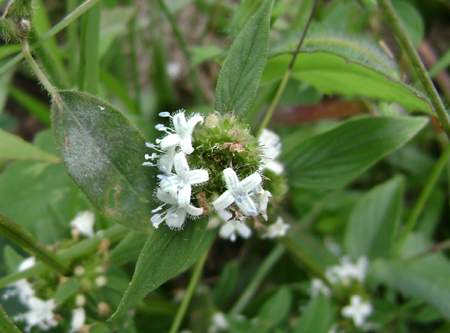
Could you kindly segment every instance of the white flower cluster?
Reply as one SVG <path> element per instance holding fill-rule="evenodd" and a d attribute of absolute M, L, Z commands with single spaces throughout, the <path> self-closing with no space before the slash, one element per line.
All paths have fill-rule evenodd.
<path fill-rule="evenodd" d="M 368 261 L 366 257 L 361 257 L 354 263 L 347 257 L 345 256 L 340 259 L 340 264 L 328 268 L 325 273 L 327 280 L 333 285 L 348 287 L 355 281 L 360 283 L 364 282 L 368 267 Z M 350 304 L 342 308 L 341 312 L 341 316 L 351 319 L 356 327 L 363 330 L 370 326 L 366 321 L 373 311 L 372 305 L 368 301 L 364 301 L 360 295 L 355 294 L 350 297 Z M 331 294 L 331 289 L 321 280 L 316 278 L 311 281 L 311 296 L 315 297 L 319 295 L 330 296 Z M 337 326 L 334 326 L 330 332 L 337 332 Z"/>
<path fill-rule="evenodd" d="M 194 216 L 200 216 L 203 212 L 203 208 L 196 207 L 191 204 L 191 198 L 192 186 L 194 186 L 208 181 L 209 177 L 207 170 L 202 169 L 190 170 L 186 157 L 194 151 L 192 144 L 192 134 L 196 125 L 203 122 L 203 117 L 196 114 L 187 119 L 183 110 L 172 116 L 166 112 L 159 113 L 160 117 L 167 117 L 171 119 L 174 128 L 164 126 L 161 124 L 156 125 L 156 129 L 167 134 L 161 139 L 157 139 L 155 143 L 146 143 L 147 147 L 155 150 L 155 153 L 145 155 L 146 162 L 143 163 L 144 166 L 156 166 L 161 173 L 158 175 L 159 185 L 155 196 L 163 203 L 152 212 L 151 222 L 156 229 L 160 224 L 164 222 L 172 229 L 178 229 L 182 228 L 187 215 Z M 170 206 L 164 211 L 165 205 Z"/>
<path fill-rule="evenodd" d="M 195 114 L 187 118 L 184 111 L 181 110 L 172 116 L 167 112 L 161 112 L 158 116 L 171 119 L 172 126 L 168 127 L 162 124 L 157 124 L 154 128 L 166 134 L 161 138 L 157 139 L 154 143 L 146 143 L 147 147 L 155 151 L 151 154 L 146 154 L 144 166 L 158 167 L 159 173 L 159 183 L 156 192 L 156 197 L 163 203 L 158 207 L 152 210 L 151 224 L 157 229 L 164 221 L 170 229 L 181 229 L 188 216 L 196 217 L 204 214 L 204 208 L 195 206 L 191 203 L 192 187 L 209 182 L 209 175 L 207 169 L 190 169 L 187 157 L 195 151 L 192 142 L 192 135 L 195 128 L 198 124 L 203 124 L 204 120 L 202 116 Z M 283 171 L 282 165 L 274 159 L 281 154 L 281 146 L 279 138 L 273 132 L 265 131 L 259 141 L 263 155 L 260 170 L 240 180 L 233 168 L 229 167 L 223 170 L 223 179 L 227 189 L 211 203 L 224 223 L 219 232 L 220 237 L 235 241 L 238 235 L 244 238 L 250 237 L 251 230 L 244 221 L 249 217 L 260 215 L 267 220 L 267 209 L 271 193 L 263 189 L 261 173 L 265 168 L 270 169 L 278 174 Z M 272 238 L 282 236 L 286 233 L 288 225 L 281 221 L 268 231 L 265 237 Z"/>
<path fill-rule="evenodd" d="M 18 299 L 28 310 L 24 313 L 20 314 L 14 317 L 14 320 L 19 321 L 23 321 L 25 324 L 25 330 L 29 333 L 35 326 L 42 331 L 47 331 L 57 326 L 58 324 L 55 313 L 57 305 L 54 299 L 45 300 L 38 297 L 35 292 L 31 283 L 24 279 L 22 279 L 14 283 L 9 291 L 4 295 L 5 299 L 16 295 Z M 86 318 L 85 311 L 77 300 L 77 308 L 73 310 L 72 315 L 71 327 L 69 332 L 72 333 L 78 332 L 79 330 L 84 324 Z M 30 257 L 21 262 L 18 268 L 18 271 L 23 271 L 33 267 L 35 264 L 35 257 Z"/>

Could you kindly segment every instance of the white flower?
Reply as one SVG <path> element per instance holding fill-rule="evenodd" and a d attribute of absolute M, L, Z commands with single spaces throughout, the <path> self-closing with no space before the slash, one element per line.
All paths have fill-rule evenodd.
<path fill-rule="evenodd" d="M 233 242 L 236 240 L 237 236 L 236 233 L 240 236 L 245 239 L 249 238 L 251 235 L 251 230 L 245 223 L 238 220 L 233 219 L 223 224 L 219 231 L 219 236 L 224 239 L 228 239 Z"/>
<path fill-rule="evenodd" d="M 10 289 L 8 289 L 4 294 L 2 298 L 7 299 L 16 295 L 21 303 L 26 304 L 30 298 L 35 296 L 35 293 L 30 282 L 25 279 L 21 279 L 10 285 Z M 29 257 L 21 262 L 18 267 L 19 272 L 29 269 L 35 265 L 35 257 Z"/>
<path fill-rule="evenodd" d="M 168 74 L 170 78 L 175 79 L 181 74 L 181 64 L 178 62 L 171 62 L 167 65 L 166 69 Z"/>
<path fill-rule="evenodd" d="M 75 333 L 79 331 L 83 326 L 85 322 L 86 318 L 86 316 L 84 308 L 79 307 L 81 308 L 77 308 L 72 311 L 72 317 L 71 322 L 70 333 Z"/>
<path fill-rule="evenodd" d="M 229 326 L 228 320 L 222 312 L 216 312 L 212 317 L 212 323 L 208 331 L 210 333 L 214 333 L 220 331 L 224 331 L 228 330 Z"/>
<path fill-rule="evenodd" d="M 208 171 L 203 169 L 190 170 L 188 163 L 185 156 L 181 151 L 175 155 L 174 160 L 175 174 L 165 175 L 160 175 L 160 188 L 165 192 L 170 194 L 177 199 L 177 204 L 182 207 L 184 207 L 190 204 L 191 198 L 192 186 L 206 182 L 209 178 Z"/>
<path fill-rule="evenodd" d="M 92 237 L 94 236 L 94 232 L 93 228 L 95 220 L 95 216 L 93 212 L 89 211 L 84 211 L 79 213 L 75 216 L 75 217 L 70 223 L 71 227 L 76 230 L 82 235 L 86 236 L 87 237 Z"/>
<path fill-rule="evenodd" d="M 344 317 L 352 319 L 356 327 L 361 327 L 365 324 L 367 317 L 372 314 L 372 306 L 369 302 L 364 302 L 359 295 L 353 295 L 350 300 L 350 304 L 344 307 L 341 312 Z"/>
<path fill-rule="evenodd" d="M 277 174 L 283 173 L 284 169 L 283 165 L 279 161 L 275 160 L 280 156 L 282 150 L 281 141 L 278 135 L 271 131 L 266 129 L 264 129 L 258 139 L 259 144 L 261 148 L 263 154 L 261 164 L 262 162 L 262 169 L 268 169 Z"/>
<path fill-rule="evenodd" d="M 105 286 L 106 286 L 106 285 L 108 281 L 107 278 L 103 275 L 98 276 L 95 280 L 95 283 L 97 287 L 101 288 Z"/>
<path fill-rule="evenodd" d="M 186 119 L 184 111 L 180 111 L 172 117 L 172 121 L 174 128 L 173 130 L 164 126 L 159 128 L 160 130 L 165 131 L 169 134 L 160 140 L 160 148 L 165 151 L 176 147 L 178 145 L 185 154 L 190 154 L 195 150 L 192 146 L 192 134 L 195 127 L 198 123 L 203 123 L 203 117 L 197 114 L 192 115 L 187 121 Z"/>
<path fill-rule="evenodd" d="M 258 212 L 262 215 L 265 220 L 267 220 L 267 210 L 269 199 L 273 196 L 270 192 L 263 189 L 262 186 L 258 186 L 257 190 L 254 195 L 255 200 L 257 205 Z"/>
<path fill-rule="evenodd" d="M 281 217 L 278 217 L 275 223 L 268 226 L 267 230 L 263 236 L 263 238 L 269 238 L 271 239 L 285 236 L 290 227 L 291 226 L 283 221 L 285 220 Z"/>
<path fill-rule="evenodd" d="M 216 210 L 219 211 L 225 210 L 229 206 L 234 203 L 238 206 L 244 215 L 251 216 L 255 216 L 258 214 L 258 210 L 250 195 L 261 183 L 262 179 L 259 173 L 255 172 L 241 181 L 240 181 L 235 172 L 232 168 L 223 169 L 223 177 L 226 184 L 227 190 L 218 197 L 213 203 Z"/>
<path fill-rule="evenodd" d="M 348 257 L 342 257 L 339 265 L 330 267 L 326 271 L 326 276 L 330 282 L 334 284 L 339 283 L 344 285 L 348 285 L 354 280 L 361 282 L 364 281 L 368 266 L 368 262 L 366 257 L 360 257 L 354 265 Z"/>
<path fill-rule="evenodd" d="M 18 315 L 16 319 L 25 321 L 26 325 L 26 331 L 30 331 L 33 327 L 37 327 L 41 330 L 48 330 L 58 325 L 53 312 L 56 307 L 56 302 L 52 299 L 46 301 L 35 297 L 33 297 L 28 300 L 27 305 L 29 309 L 26 313 Z"/>
<path fill-rule="evenodd" d="M 330 289 L 329 288 L 321 279 L 315 278 L 311 280 L 311 287 L 310 291 L 311 293 L 311 297 L 316 297 L 321 294 L 325 296 L 329 296 L 331 293 Z"/>
<path fill-rule="evenodd" d="M 165 221 L 169 228 L 174 229 L 180 229 L 183 225 L 187 214 L 194 216 L 199 216 L 203 213 L 203 209 L 194 206 L 189 203 L 184 206 L 178 206 L 178 200 L 168 193 L 158 189 L 157 192 L 157 198 L 164 203 L 164 204 L 154 210 L 152 215 L 151 222 L 155 228 L 158 228 L 161 223 Z M 160 213 L 156 212 L 161 211 L 166 204 L 171 205 L 165 212 Z"/>

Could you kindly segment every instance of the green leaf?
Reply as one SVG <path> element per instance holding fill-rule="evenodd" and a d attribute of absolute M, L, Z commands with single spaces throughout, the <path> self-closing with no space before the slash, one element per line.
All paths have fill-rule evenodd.
<path fill-rule="evenodd" d="M 433 78 L 434 77 L 442 71 L 444 70 L 450 66 L 450 49 L 449 49 L 430 70 L 430 74 Z"/>
<path fill-rule="evenodd" d="M 57 142 L 70 175 L 99 210 L 109 218 L 128 227 L 144 231 L 149 229 L 150 204 L 152 197 L 152 178 L 149 170 L 141 166 L 145 150 L 143 137 L 128 121 L 124 116 L 110 105 L 99 99 L 83 93 L 71 91 L 62 91 L 60 95 L 60 101 L 54 104 L 52 109 L 53 125 Z"/>
<path fill-rule="evenodd" d="M 289 313 L 291 307 L 292 301 L 292 294 L 288 288 L 281 288 L 268 300 L 264 303 L 258 315 L 258 326 L 262 326 L 259 329 L 265 331 L 278 326 L 282 321 L 286 319 Z"/>
<path fill-rule="evenodd" d="M 53 298 L 58 305 L 59 305 L 63 304 L 66 300 L 72 297 L 77 293 L 80 288 L 80 284 L 77 279 L 73 278 L 72 278 L 58 286 L 54 295 Z"/>
<path fill-rule="evenodd" d="M 11 319 L 10 319 L 5 311 L 1 305 L 0 306 L 0 332 L 17 333 L 21 333 L 21 332 L 15 325 Z"/>
<path fill-rule="evenodd" d="M 0 160 L 30 160 L 43 161 L 52 163 L 56 163 L 60 161 L 58 157 L 43 151 L 37 147 L 25 141 L 21 138 L 0 129 Z"/>
<path fill-rule="evenodd" d="M 425 30 L 424 22 L 419 11 L 413 6 L 410 2 L 402 0 L 397 0 L 392 2 L 393 5 L 404 26 L 415 46 L 418 47 L 423 39 Z"/>
<path fill-rule="evenodd" d="M 135 262 L 139 255 L 146 242 L 148 237 L 145 233 L 137 232 L 129 232 L 125 237 L 111 252 L 109 258 L 110 262 L 116 265 L 122 265 L 129 262 Z"/>
<path fill-rule="evenodd" d="M 292 333 L 325 333 L 329 332 L 333 322 L 333 317 L 334 317 L 332 304 L 330 303 L 330 299 L 324 296 L 320 295 L 312 299 L 308 304 L 305 309 L 302 313 Z"/>
<path fill-rule="evenodd" d="M 327 94 L 339 94 L 349 97 L 362 96 L 390 102 L 396 102 L 411 110 L 420 110 L 426 112 L 431 112 L 431 107 L 427 98 L 421 93 L 400 80 L 396 66 L 383 52 L 377 45 L 364 39 L 351 38 L 342 35 L 336 36 L 327 32 L 314 34 L 306 40 L 293 68 L 292 77 L 310 84 L 320 91 Z M 269 59 L 262 78 L 262 83 L 266 84 L 281 79 L 291 59 L 291 54 L 281 53 Z"/>
<path fill-rule="evenodd" d="M 234 112 L 238 114 L 243 114 L 250 106 L 256 94 L 264 67 L 266 63 L 270 25 L 270 17 L 272 5 L 272 0 L 264 0 L 257 12 L 252 16 L 233 42 L 221 69 L 217 83 L 216 94 L 215 109 L 221 113 Z"/>
<path fill-rule="evenodd" d="M 189 268 L 210 246 L 214 238 L 214 233 L 206 229 L 207 223 L 207 219 L 202 219 L 197 221 L 188 221 L 185 228 L 181 231 L 174 231 L 164 227 L 152 231 L 149 236 L 146 243 L 139 256 L 133 276 L 128 288 L 124 295 L 118 308 L 112 317 L 112 321 L 121 318 L 129 308 L 134 306 L 140 302 L 148 293 L 156 289 L 163 283 L 179 274 Z"/>
<path fill-rule="evenodd" d="M 379 257 L 386 257 L 391 254 L 392 244 L 394 236 L 400 221 L 402 210 L 403 178 L 397 177 L 375 187 L 361 197 L 352 211 L 349 222 L 346 230 L 345 243 L 347 251 L 352 257 L 368 256 L 372 258 Z"/>
<path fill-rule="evenodd" d="M 305 188 L 332 189 L 343 187 L 371 166 L 384 157 L 402 146 L 418 133 L 427 123 L 427 119 L 420 117 L 363 117 L 349 120 L 328 131 L 301 142 L 291 154 L 285 158 L 288 175 L 290 177 L 291 185 Z"/>

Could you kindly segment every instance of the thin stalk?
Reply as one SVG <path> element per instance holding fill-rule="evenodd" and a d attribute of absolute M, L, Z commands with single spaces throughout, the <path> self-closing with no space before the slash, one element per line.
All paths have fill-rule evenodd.
<path fill-rule="evenodd" d="M 199 281 L 208 254 L 207 250 L 197 262 L 192 273 L 189 283 L 187 291 L 179 308 L 177 312 L 174 320 L 172 323 L 169 333 L 176 333 L 178 332 L 187 309 Z"/>
<path fill-rule="evenodd" d="M 57 251 L 56 255 L 60 261 L 61 260 L 67 263 L 68 265 L 73 261 L 79 258 L 96 252 L 100 244 L 103 240 L 108 239 L 113 244 L 123 238 L 127 235 L 127 229 L 119 225 L 116 225 L 103 231 L 98 232 L 94 237 L 84 240 L 68 248 Z M 28 278 L 32 276 L 38 275 L 45 271 L 45 266 L 41 263 L 37 263 L 34 266 L 26 270 L 10 274 L 0 279 L 0 289 L 4 288 L 4 287 L 21 279 Z"/>
<path fill-rule="evenodd" d="M 282 95 L 286 87 L 288 81 L 290 77 L 297 58 L 300 50 L 303 43 L 312 20 L 314 16 L 320 0 L 314 0 L 313 6 L 312 6 L 310 14 L 306 23 L 305 27 L 302 32 L 298 43 L 293 53 L 291 60 L 288 65 L 288 67 L 278 87 L 274 97 L 267 111 L 266 112 L 257 132 L 257 137 L 263 129 L 267 127 L 270 121 Z"/>
<path fill-rule="evenodd" d="M 262 263 L 253 277 L 250 283 L 246 288 L 239 299 L 232 308 L 230 312 L 232 315 L 238 314 L 243 311 L 255 294 L 261 284 L 267 275 L 282 256 L 285 252 L 285 247 L 281 244 L 279 244 L 274 247 L 270 253 Z"/>
<path fill-rule="evenodd" d="M 77 7 L 77 8 L 67 15 L 59 22 L 44 34 L 41 36 L 37 42 L 33 44 L 32 49 L 40 46 L 41 44 L 60 32 L 68 26 L 77 19 L 98 2 L 101 0 L 87 0 Z M 0 68 L 0 76 L 12 69 L 16 65 L 24 58 L 24 53 L 19 53 L 14 57 L 2 66 Z"/>
<path fill-rule="evenodd" d="M 437 117 L 447 136 L 450 138 L 450 120 L 444 105 L 419 55 L 407 33 L 390 0 L 378 0 L 378 4 L 399 43 L 402 50 L 408 59 L 429 98 Z"/>
<path fill-rule="evenodd" d="M 34 73 L 43 86 L 48 92 L 52 97 L 57 95 L 57 90 L 49 80 L 46 75 L 34 59 L 31 53 L 29 45 L 27 40 L 22 41 L 22 53 L 25 59 L 28 63 Z"/>
<path fill-rule="evenodd" d="M 440 176 L 446 167 L 450 157 L 450 145 L 446 145 L 445 149 L 438 160 L 434 166 L 428 179 L 414 206 L 408 219 L 405 225 L 404 230 L 401 237 L 402 242 L 398 242 L 401 244 L 404 239 L 412 232 L 417 224 L 417 222 L 424 209 L 426 204 L 430 197 L 438 181 Z"/>
<path fill-rule="evenodd" d="M 129 35 L 130 55 L 130 63 L 132 75 L 132 80 L 135 97 L 135 102 L 137 110 L 141 113 L 141 87 L 140 80 L 138 59 L 137 52 L 138 47 L 137 46 L 137 26 L 138 16 L 136 13 L 129 24 L 128 35 Z"/>
<path fill-rule="evenodd" d="M 159 5 L 163 13 L 166 17 L 169 22 L 176 39 L 184 56 L 188 63 L 189 67 L 189 73 L 191 77 L 192 83 L 194 87 L 194 92 L 195 96 L 198 101 L 207 101 L 206 95 L 204 97 L 203 91 L 201 87 L 199 77 L 195 66 L 192 65 L 192 57 L 186 41 L 182 33 L 177 24 L 176 19 L 167 6 L 164 0 L 158 0 Z"/>
<path fill-rule="evenodd" d="M 4 216 L 0 215 L 0 234 L 4 235 L 6 238 L 15 243 L 53 269 L 64 275 L 67 271 L 68 267 L 65 263 L 42 244 L 35 240 L 31 234 L 30 234 L 19 225 L 11 221 Z"/>

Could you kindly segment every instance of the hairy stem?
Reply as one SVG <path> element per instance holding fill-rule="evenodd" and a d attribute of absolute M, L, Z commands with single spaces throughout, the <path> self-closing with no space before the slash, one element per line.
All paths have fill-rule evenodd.
<path fill-rule="evenodd" d="M 274 97 L 267 111 L 266 112 L 257 132 L 257 137 L 263 129 L 267 127 L 270 121 L 282 95 L 286 87 L 288 81 L 290 77 L 297 58 L 300 50 L 305 38 L 311 22 L 315 14 L 316 10 L 318 6 L 319 0 L 314 0 L 313 6 L 312 6 L 310 14 L 306 23 L 305 27 L 302 32 L 298 43 L 293 53 L 291 60 L 288 65 L 288 67 L 277 89 Z"/>
<path fill-rule="evenodd" d="M 30 234 L 19 225 L 9 220 L 4 216 L 0 215 L 0 234 L 4 235 L 8 239 L 19 245 L 23 249 L 40 260 L 53 269 L 64 275 L 67 271 L 68 267 L 64 262 L 49 250 L 44 245 L 39 242 Z"/>
<path fill-rule="evenodd" d="M 262 263 L 259 267 L 253 278 L 236 303 L 232 308 L 230 314 L 239 314 L 246 307 L 253 297 L 261 284 L 267 275 L 282 256 L 285 252 L 285 247 L 281 244 L 279 244 L 275 247 L 274 247 L 270 253 Z"/>
<path fill-rule="evenodd" d="M 437 117 L 447 136 L 450 138 L 450 120 L 444 105 L 424 65 L 419 56 L 419 55 L 407 33 L 390 0 L 378 0 L 378 4 L 394 34 L 398 41 L 401 48 L 404 52 L 430 100 Z"/>
<path fill-rule="evenodd" d="M 208 254 L 207 250 L 197 262 L 192 273 L 189 283 L 187 291 L 172 323 L 169 333 L 176 333 L 178 332 L 186 312 L 189 304 L 192 298 L 201 276 L 203 269 Z"/>

